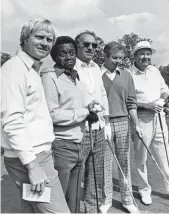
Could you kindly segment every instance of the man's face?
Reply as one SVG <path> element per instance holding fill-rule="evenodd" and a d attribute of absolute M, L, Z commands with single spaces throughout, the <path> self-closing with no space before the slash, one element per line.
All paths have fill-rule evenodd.
<path fill-rule="evenodd" d="M 67 43 L 69 44 L 60 44 L 58 47 L 56 58 L 56 63 L 63 68 L 70 70 L 75 66 L 76 60 L 76 52 L 73 44 L 71 43 Z"/>
<path fill-rule="evenodd" d="M 37 29 L 33 31 L 29 37 L 24 43 L 23 51 L 25 52 L 34 58 L 38 60 L 40 60 L 44 58 L 48 55 L 51 50 L 53 45 L 54 39 L 53 33 L 48 31 L 44 29 Z"/>
<path fill-rule="evenodd" d="M 119 50 L 115 51 L 112 51 L 109 56 L 105 58 L 105 63 L 106 69 L 107 67 L 110 71 L 114 71 L 122 62 L 123 57 L 124 55 L 123 51 Z"/>
<path fill-rule="evenodd" d="M 97 47 L 97 44 L 95 39 L 92 35 L 88 34 L 86 34 L 82 35 L 79 39 L 78 50 L 77 57 L 82 61 L 88 63 L 93 59 L 96 47 Z"/>
<path fill-rule="evenodd" d="M 150 49 L 141 49 L 137 51 L 134 57 L 135 59 L 135 63 L 138 68 L 138 69 L 143 70 L 151 63 L 151 57 L 152 53 Z"/>

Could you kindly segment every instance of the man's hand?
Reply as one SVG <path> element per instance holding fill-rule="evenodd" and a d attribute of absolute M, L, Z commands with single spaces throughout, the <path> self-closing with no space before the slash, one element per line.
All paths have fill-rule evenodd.
<path fill-rule="evenodd" d="M 46 175 L 44 171 L 39 165 L 37 161 L 38 160 L 35 160 L 30 163 L 26 165 L 26 166 L 28 170 L 29 179 L 32 186 L 31 187 L 31 191 L 32 191 L 36 194 L 42 195 L 45 187 L 45 184 L 49 183 L 49 180 L 48 180 Z"/>
<path fill-rule="evenodd" d="M 86 119 L 90 124 L 95 123 L 98 121 L 98 115 L 94 112 L 90 111 L 88 117 L 87 115 Z"/>
<path fill-rule="evenodd" d="M 105 125 L 105 139 L 111 141 L 111 135 L 112 133 L 110 123 L 109 123 Z"/>
<path fill-rule="evenodd" d="M 159 100 L 154 101 L 150 103 L 148 103 L 148 109 L 149 109 L 157 113 L 161 112 L 163 109 L 163 107 L 165 103 L 163 99 L 159 99 Z"/>
<path fill-rule="evenodd" d="M 139 126 L 136 126 L 135 130 L 136 128 L 136 133 L 140 139 L 141 138 L 143 137 L 143 134 Z"/>
<path fill-rule="evenodd" d="M 98 101 L 94 100 L 92 100 L 92 102 L 88 104 L 88 108 L 90 112 L 91 111 L 97 113 L 102 111 L 105 110 L 103 106 L 104 105 L 101 105 Z"/>

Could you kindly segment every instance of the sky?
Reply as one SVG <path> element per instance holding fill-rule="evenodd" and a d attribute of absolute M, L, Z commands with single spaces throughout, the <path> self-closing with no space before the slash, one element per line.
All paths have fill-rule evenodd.
<path fill-rule="evenodd" d="M 20 32 L 23 25 L 35 17 L 45 17 L 52 21 L 56 27 L 58 36 L 63 35 L 68 35 L 74 38 L 79 33 L 85 30 L 91 30 L 93 31 L 106 42 L 112 41 L 116 41 L 121 38 L 126 34 L 135 33 L 144 38 L 149 38 L 153 41 L 152 46 L 156 49 L 156 53 L 153 55 L 152 62 L 158 66 L 169 64 L 169 0 L 116 0 L 118 1 L 112 0 L 1 0 L 1 51 L 9 53 L 12 55 L 15 54 L 16 50 L 20 48 L 19 43 Z M 52 62 L 49 57 L 44 61 L 48 65 Z"/>

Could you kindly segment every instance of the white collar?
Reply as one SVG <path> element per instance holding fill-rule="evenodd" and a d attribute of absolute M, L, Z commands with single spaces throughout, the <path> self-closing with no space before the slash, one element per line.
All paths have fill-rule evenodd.
<path fill-rule="evenodd" d="M 137 73 L 141 74 L 146 75 L 147 71 L 150 70 L 149 64 L 144 71 L 142 71 L 137 68 L 136 67 L 134 63 L 133 66 L 131 67 L 133 67 L 132 71 L 133 73 Z"/>
<path fill-rule="evenodd" d="M 95 63 L 92 59 L 89 63 L 89 64 L 86 63 L 77 58 L 76 59 L 76 63 L 77 67 L 95 67 Z"/>
<path fill-rule="evenodd" d="M 104 63 L 101 67 L 102 75 L 107 72 L 109 73 L 113 73 L 107 69 L 104 65 Z M 119 73 L 120 75 L 121 72 L 119 67 L 118 67 L 114 70 L 113 74 L 115 71 L 115 73 Z"/>

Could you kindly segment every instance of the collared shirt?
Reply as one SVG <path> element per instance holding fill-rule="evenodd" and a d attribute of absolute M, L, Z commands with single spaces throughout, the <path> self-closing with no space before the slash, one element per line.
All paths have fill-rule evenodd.
<path fill-rule="evenodd" d="M 41 79 L 39 75 L 32 67 L 35 60 L 28 55 L 24 52 L 20 51 L 13 57 L 2 66 L 1 74 L 2 82 L 1 86 L 2 91 L 1 96 L 1 122 L 2 128 L 3 146 L 5 150 L 5 156 L 12 157 L 18 157 L 24 165 L 32 161 L 36 158 L 36 154 L 51 148 L 51 144 L 54 139 L 53 126 L 46 101 L 44 91 L 42 84 Z"/>
<path fill-rule="evenodd" d="M 102 74 L 102 76 L 105 72 L 106 74 L 111 80 L 112 81 L 113 81 L 118 71 L 120 74 L 120 69 L 118 67 L 112 72 L 110 71 L 106 68 L 105 67 L 103 64 L 101 68 Z"/>
<path fill-rule="evenodd" d="M 81 61 L 78 59 L 77 58 L 77 62 L 75 67 L 81 68 L 79 70 L 78 68 L 78 73 L 82 82 L 83 82 L 91 95 L 94 97 L 95 92 L 95 88 L 94 81 L 92 77 L 92 76 L 91 72 L 92 74 L 93 69 L 97 69 L 97 65 L 96 67 L 94 63 L 92 60 L 89 64 L 85 64 L 87 63 Z"/>
<path fill-rule="evenodd" d="M 54 66 L 54 68 L 58 70 L 57 75 L 58 76 L 59 76 L 63 73 L 65 73 L 67 76 L 73 83 L 74 84 L 76 85 L 76 79 L 80 80 L 79 79 L 79 76 L 76 70 L 72 69 L 73 70 L 65 70 L 67 69 L 57 67 L 56 63 Z"/>
<path fill-rule="evenodd" d="M 75 68 L 78 72 L 80 80 L 81 81 L 82 81 L 84 85 L 88 95 L 88 104 L 94 99 L 98 101 L 105 107 L 105 111 L 98 113 L 99 119 L 98 123 L 92 124 L 92 129 L 94 130 L 98 130 L 100 126 L 101 128 L 104 127 L 105 123 L 103 116 L 106 115 L 106 116 L 109 115 L 109 110 L 107 96 L 103 83 L 101 71 L 99 67 L 95 62 L 91 60 L 89 64 L 87 64 L 78 59 L 76 59 L 76 63 Z M 87 126 L 86 124 L 86 128 L 88 128 Z"/>
<path fill-rule="evenodd" d="M 146 68 L 144 72 L 141 71 L 134 66 L 136 65 L 132 65 L 130 71 L 132 75 L 134 82 L 136 93 L 137 98 L 137 102 L 144 103 L 146 103 L 154 101 L 160 98 L 161 94 L 165 93 L 165 92 L 169 94 L 169 90 L 167 85 L 166 85 L 164 80 L 160 73 L 160 71 L 154 66 L 150 65 Z"/>

